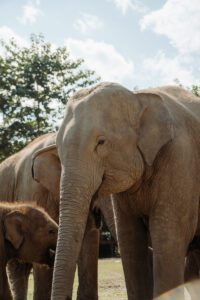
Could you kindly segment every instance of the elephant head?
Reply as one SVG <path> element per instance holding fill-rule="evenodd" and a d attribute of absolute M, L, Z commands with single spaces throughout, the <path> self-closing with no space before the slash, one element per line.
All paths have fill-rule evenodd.
<path fill-rule="evenodd" d="M 57 238 L 58 226 L 50 216 L 41 208 L 34 205 L 28 205 L 22 204 L 14 205 L 4 204 L 5 206 L 2 205 L 1 210 L 2 208 L 6 211 L 3 216 L 3 224 L 5 239 L 7 241 L 9 241 L 9 248 L 12 244 L 12 246 L 10 251 L 12 259 L 13 252 L 16 258 L 25 262 L 33 262 L 53 266 L 53 250 L 55 250 Z"/>
<path fill-rule="evenodd" d="M 81 91 L 74 95 L 67 104 L 65 116 L 58 133 L 56 142 L 61 163 L 60 208 L 59 230 L 54 273 L 53 279 L 52 298 L 57 300 L 71 299 L 76 264 L 80 249 L 92 197 L 96 193 L 103 196 L 138 188 L 141 182 L 147 166 L 151 168 L 160 149 L 171 140 L 173 135 L 172 120 L 170 114 L 161 97 L 155 94 L 145 93 L 133 93 L 120 85 L 109 83 L 103 83 L 91 89 Z"/>

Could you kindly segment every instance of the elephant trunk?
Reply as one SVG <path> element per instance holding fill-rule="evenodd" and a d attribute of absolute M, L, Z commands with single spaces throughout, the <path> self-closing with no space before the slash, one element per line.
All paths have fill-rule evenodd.
<path fill-rule="evenodd" d="M 57 246 L 53 277 L 52 300 L 68 300 L 72 299 L 72 291 L 75 272 L 79 254 L 83 238 L 88 215 L 92 195 L 89 191 L 88 185 L 86 182 L 82 183 L 84 181 L 84 177 L 79 174 L 75 174 L 68 169 L 66 174 L 64 170 L 61 176 L 60 201 L 60 205 L 59 228 Z"/>

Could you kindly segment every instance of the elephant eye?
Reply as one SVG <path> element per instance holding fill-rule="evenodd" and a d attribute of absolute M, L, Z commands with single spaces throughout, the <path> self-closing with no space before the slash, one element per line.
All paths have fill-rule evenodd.
<path fill-rule="evenodd" d="M 105 138 L 106 137 L 102 135 L 100 136 L 99 136 L 97 140 L 95 149 L 96 153 L 102 157 L 103 157 L 108 154 L 109 150 L 109 141 Z"/>
<path fill-rule="evenodd" d="M 97 146 L 105 144 L 106 139 L 105 138 L 104 136 L 99 136 L 97 142 Z"/>
<path fill-rule="evenodd" d="M 105 155 L 108 151 L 108 142 L 106 138 L 104 137 L 106 136 L 100 135 L 102 136 L 98 136 L 98 138 L 96 142 L 96 146 L 95 149 L 96 153 L 100 155 L 101 156 L 105 156 Z"/>
<path fill-rule="evenodd" d="M 104 139 L 100 139 L 98 142 L 98 145 L 102 145 L 106 142 L 105 141 Z"/>
<path fill-rule="evenodd" d="M 55 234 L 55 230 L 51 229 L 49 230 L 49 234 Z"/>

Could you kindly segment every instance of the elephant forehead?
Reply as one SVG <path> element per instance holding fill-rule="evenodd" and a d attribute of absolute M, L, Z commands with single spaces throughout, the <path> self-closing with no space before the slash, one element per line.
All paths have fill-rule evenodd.
<path fill-rule="evenodd" d="M 128 120 L 128 115 L 124 110 L 124 114 L 122 109 L 112 108 L 102 108 L 101 106 L 98 108 L 89 106 L 89 109 L 85 108 L 85 110 L 80 110 L 75 116 L 71 132 L 74 134 L 75 132 L 80 135 L 84 133 L 85 133 L 84 136 L 94 136 L 103 135 L 109 132 L 115 131 L 119 131 L 121 127 L 127 126 Z"/>
<path fill-rule="evenodd" d="M 74 105 L 73 114 L 74 118 L 76 122 L 81 122 L 81 124 L 88 124 L 98 126 L 105 126 L 111 122 L 116 122 L 119 120 L 120 122 L 127 118 L 129 108 L 127 95 L 121 94 L 109 94 L 100 93 L 84 99 Z M 130 94 L 129 97 L 130 99 Z"/>
<path fill-rule="evenodd" d="M 108 94 L 118 91 L 128 91 L 127 89 L 120 85 L 116 83 L 104 82 L 99 84 L 98 84 L 92 88 L 82 89 L 74 93 L 70 100 L 70 102 L 76 102 L 81 100 L 86 97 L 95 95 L 95 96 L 100 93 L 105 94 L 110 93 Z"/>
<path fill-rule="evenodd" d="M 32 209 L 32 207 L 28 209 L 27 214 L 30 219 L 30 221 L 34 220 L 37 225 L 42 225 L 46 224 L 49 218 L 49 217 L 43 208 L 35 207 L 35 208 L 33 207 Z"/>
<path fill-rule="evenodd" d="M 85 106 L 95 107 L 101 105 L 108 107 L 109 105 L 122 102 L 129 97 L 133 95 L 131 91 L 130 91 L 124 87 L 118 84 L 112 83 L 102 83 L 93 88 L 86 90 L 88 91 L 82 90 L 78 92 L 78 96 L 75 94 L 73 98 L 72 96 L 71 101 L 70 101 L 76 110 L 77 106 L 78 108 L 82 108 Z"/>

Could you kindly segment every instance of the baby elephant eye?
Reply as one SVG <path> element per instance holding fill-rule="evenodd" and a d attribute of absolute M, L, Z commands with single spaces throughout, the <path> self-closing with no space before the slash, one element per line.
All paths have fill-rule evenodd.
<path fill-rule="evenodd" d="M 100 139 L 98 142 L 98 145 L 102 145 L 106 142 L 105 141 L 104 139 Z"/>
<path fill-rule="evenodd" d="M 49 232 L 49 234 L 55 234 L 56 233 L 54 229 L 50 229 Z"/>

